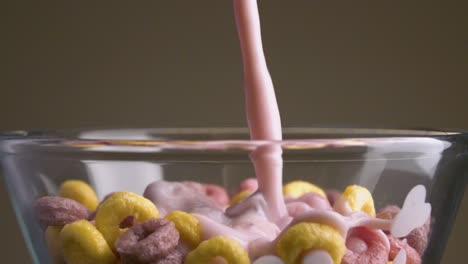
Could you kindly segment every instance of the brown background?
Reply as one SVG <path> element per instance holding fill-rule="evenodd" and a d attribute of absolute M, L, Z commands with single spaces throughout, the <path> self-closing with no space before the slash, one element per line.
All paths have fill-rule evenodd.
<path fill-rule="evenodd" d="M 178 126 L 244 126 L 241 60 L 232 12 L 232 2 L 227 0 L 191 1 L 172 0 L 168 1 L 92 1 L 66 1 L 2 2 L 0 9 L 0 75 L 0 130 L 35 128 Z M 405 1 L 348 1 L 334 5 L 328 1 L 264 1 L 260 2 L 265 50 L 276 88 L 284 126 L 306 125 L 462 128 L 468 129 L 467 83 L 468 79 L 468 42 L 466 4 L 446 1 L 440 3 Z M 14 221 L 5 191 L 1 185 L 1 226 L 4 232 L 0 237 L 2 257 L 8 257 L 6 263 L 30 263 Z M 467 221 L 468 201 L 465 201 L 456 229 L 453 233 L 444 263 L 457 263 L 466 258 L 467 228 L 461 225 Z"/>

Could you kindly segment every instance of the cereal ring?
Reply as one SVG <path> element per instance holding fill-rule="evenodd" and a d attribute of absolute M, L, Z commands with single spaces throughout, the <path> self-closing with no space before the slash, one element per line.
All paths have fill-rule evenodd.
<path fill-rule="evenodd" d="M 102 234 L 108 243 L 111 249 L 115 249 L 115 241 L 128 229 L 124 228 L 120 228 L 120 224 L 129 216 L 134 216 L 139 223 L 153 218 L 157 218 L 159 214 L 158 210 L 154 204 L 149 200 L 139 195 L 129 192 L 116 192 L 99 205 L 95 220 L 97 228 Z"/>
<path fill-rule="evenodd" d="M 218 204 L 223 206 L 228 204 L 229 202 L 229 197 L 225 189 L 217 185 L 211 184 L 204 184 L 205 192 L 206 195 L 211 198 L 218 203 Z"/>
<path fill-rule="evenodd" d="M 388 256 L 389 260 L 394 260 L 394 259 L 400 251 L 402 249 L 404 249 L 406 253 L 407 260 L 406 264 L 421 264 L 422 262 L 421 257 L 416 251 L 416 250 L 406 243 L 401 240 L 390 235 L 386 235 L 389 240 L 390 244 L 390 251 Z"/>
<path fill-rule="evenodd" d="M 164 218 L 174 223 L 176 228 L 178 231 L 182 240 L 188 243 L 191 247 L 195 248 L 201 241 L 201 229 L 199 220 L 195 217 L 188 213 L 181 211 L 173 211 L 164 217 Z"/>
<path fill-rule="evenodd" d="M 286 204 L 287 212 L 288 210 L 288 215 L 293 218 L 298 217 L 311 210 L 310 206 L 303 202 L 290 202 Z"/>
<path fill-rule="evenodd" d="M 289 196 L 293 198 L 298 198 L 303 195 L 311 192 L 319 194 L 323 196 L 323 197 L 327 197 L 325 193 L 322 189 L 315 185 L 308 182 L 302 181 L 293 181 L 283 186 L 283 193 L 285 196 Z"/>
<path fill-rule="evenodd" d="M 400 212 L 401 208 L 395 205 L 388 205 L 381 209 L 376 215 L 376 217 L 382 219 L 392 220 L 396 217 L 395 216 Z"/>
<path fill-rule="evenodd" d="M 213 201 L 222 206 L 227 205 L 229 201 L 229 198 L 225 189 L 217 185 L 213 184 L 203 184 L 196 182 L 190 181 L 186 181 L 181 183 L 196 190 L 210 198 Z"/>
<path fill-rule="evenodd" d="M 307 251 L 318 249 L 324 250 L 329 253 L 335 264 L 340 264 L 346 248 L 344 239 L 337 230 L 330 226 L 324 224 L 303 222 L 289 227 L 280 237 L 276 245 L 276 250 L 280 258 L 287 264 L 296 264 L 301 263 L 302 259 L 301 258 L 305 255 Z"/>
<path fill-rule="evenodd" d="M 116 250 L 121 256 L 138 263 L 143 263 L 152 262 L 163 258 L 171 253 L 177 245 L 179 241 L 179 234 L 172 222 L 164 219 L 151 219 L 136 225 L 128 229 L 115 243 Z"/>
<path fill-rule="evenodd" d="M 378 264 L 385 263 L 388 259 L 389 249 L 387 240 L 384 234 L 380 235 L 375 230 L 365 227 L 355 227 L 349 231 L 348 236 L 346 241 L 346 245 L 347 249 L 344 258 L 343 256 L 342 264 Z"/>
<path fill-rule="evenodd" d="M 241 244 L 235 240 L 228 237 L 222 236 L 215 236 L 208 240 L 204 241 L 194 250 L 189 253 L 186 258 L 184 264 L 191 264 L 210 263 L 214 258 L 220 257 L 224 259 L 227 264 L 250 264 L 250 260 L 248 254 Z"/>
<path fill-rule="evenodd" d="M 365 188 L 361 186 L 356 185 L 352 185 L 347 187 L 340 197 L 335 203 L 334 209 L 339 212 L 346 215 L 350 214 L 352 212 L 363 212 L 368 214 L 373 217 L 375 217 L 375 211 L 374 202 L 371 193 Z"/>
<path fill-rule="evenodd" d="M 244 190 L 238 193 L 230 200 L 229 205 L 232 205 L 237 203 L 246 198 L 253 193 L 251 190 Z"/>
<path fill-rule="evenodd" d="M 45 238 L 47 245 L 49 254 L 53 263 L 55 264 L 64 263 L 60 238 L 60 233 L 63 227 L 61 226 L 50 226 L 46 229 L 45 234 Z"/>
<path fill-rule="evenodd" d="M 415 229 L 406 237 L 407 241 L 408 244 L 417 251 L 419 255 L 423 255 L 427 247 L 429 238 L 428 239 L 431 225 L 431 219 L 429 218 L 425 224 L 421 227 Z"/>
<path fill-rule="evenodd" d="M 409 245 L 417 251 L 419 255 L 423 255 L 427 246 L 428 242 L 428 238 L 430 230 L 431 219 L 429 218 L 424 225 L 420 227 L 413 230 L 406 238 Z M 394 205 L 390 205 L 385 207 L 378 212 L 377 217 L 379 218 L 391 220 L 394 219 L 396 215 L 400 212 L 400 208 Z"/>
<path fill-rule="evenodd" d="M 91 186 L 84 182 L 80 180 L 66 180 L 60 187 L 59 192 L 59 196 L 72 199 L 86 206 L 89 210 L 94 211 L 98 205 L 99 201 L 94 191 Z"/>
<path fill-rule="evenodd" d="M 114 264 L 116 260 L 115 256 L 109 247 L 101 233 L 89 222 L 86 220 L 80 220 L 64 226 L 60 233 L 60 237 L 62 246 L 62 251 L 67 264 L 86 264 L 93 263 Z"/>
<path fill-rule="evenodd" d="M 220 207 L 217 203 L 203 192 L 198 189 L 201 186 L 192 182 L 170 182 L 162 180 L 158 180 L 148 185 L 145 190 L 143 195 L 157 205 L 160 210 L 161 214 L 165 215 L 167 213 L 176 210 L 191 212 L 196 208 L 211 207 Z"/>
<path fill-rule="evenodd" d="M 38 219 L 41 225 L 46 226 L 62 226 L 69 223 L 82 219 L 87 219 L 90 213 L 88 209 L 83 205 L 79 203 L 74 200 L 66 198 L 54 196 L 45 196 L 36 200 L 34 207 L 35 212 Z"/>

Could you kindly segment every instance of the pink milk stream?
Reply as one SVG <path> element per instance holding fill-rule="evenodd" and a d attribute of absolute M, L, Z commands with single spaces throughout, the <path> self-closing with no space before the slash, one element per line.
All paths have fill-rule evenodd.
<path fill-rule="evenodd" d="M 184 183 L 155 182 L 148 186 L 144 195 L 158 205 L 163 215 L 172 210 L 181 210 L 192 213 L 200 221 L 203 239 L 221 235 L 230 237 L 240 242 L 247 250 L 252 260 L 264 255 L 274 255 L 277 238 L 290 226 L 302 222 L 313 222 L 327 224 L 334 227 L 346 238 L 348 231 L 353 227 L 364 226 L 377 230 L 377 235 L 384 241 L 386 249 L 390 249 L 389 241 L 383 232 L 397 230 L 398 237 L 402 237 L 423 224 L 427 218 L 410 226 L 406 224 L 412 220 L 408 217 L 400 217 L 399 221 L 374 218 L 364 213 L 352 213 L 345 200 L 339 198 L 332 209 L 325 197 L 315 194 L 307 195 L 298 199 L 284 199 L 282 189 L 282 172 L 283 166 L 282 149 L 279 143 L 282 139 L 281 121 L 272 81 L 267 67 L 262 45 L 259 14 L 256 0 L 234 0 L 234 9 L 244 67 L 244 78 L 246 110 L 251 139 L 262 143 L 251 154 L 258 183 L 258 191 L 235 205 L 225 208 L 215 205 L 210 199 L 199 197 Z M 318 250 L 304 257 L 305 263 L 331 263 L 331 259 L 323 256 L 326 252 Z M 420 190 L 412 197 L 418 201 L 425 199 L 425 191 Z"/>
<path fill-rule="evenodd" d="M 245 103 L 248 123 L 252 140 L 278 141 L 282 141 L 282 133 L 280 115 L 273 85 L 266 63 L 262 45 L 260 23 L 257 1 L 245 0 L 234 0 L 234 10 L 242 54 L 244 70 Z M 278 223 L 287 216 L 287 213 L 282 191 L 282 150 L 280 145 L 270 144 L 266 144 L 257 148 L 251 155 L 254 165 L 260 193 L 262 193 L 268 205 L 268 212 L 271 218 L 274 222 Z"/>

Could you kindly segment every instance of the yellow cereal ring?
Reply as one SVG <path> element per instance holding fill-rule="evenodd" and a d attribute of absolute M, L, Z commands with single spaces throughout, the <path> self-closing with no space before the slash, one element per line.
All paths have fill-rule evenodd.
<path fill-rule="evenodd" d="M 94 211 L 98 205 L 99 201 L 94 191 L 91 186 L 84 182 L 80 180 L 66 180 L 60 187 L 59 192 L 59 196 L 72 199 L 82 204 L 92 211 Z"/>
<path fill-rule="evenodd" d="M 230 200 L 229 204 L 232 205 L 237 203 L 246 198 L 253 193 L 252 192 L 251 190 L 245 190 L 238 193 Z"/>
<path fill-rule="evenodd" d="M 366 213 L 374 217 L 376 216 L 373 198 L 370 192 L 364 187 L 356 185 L 349 185 L 342 194 L 342 198 L 346 200 L 350 208 L 353 212 L 357 212 L 361 211 Z"/>
<path fill-rule="evenodd" d="M 283 186 L 283 193 L 285 196 L 289 196 L 293 198 L 298 198 L 304 194 L 313 192 L 323 196 L 323 197 L 327 197 L 324 191 L 319 187 L 315 185 L 305 181 L 293 181 Z"/>
<path fill-rule="evenodd" d="M 317 249 L 326 250 L 333 260 L 335 264 L 340 264 L 346 250 L 345 241 L 338 231 L 330 226 L 322 224 L 304 222 L 295 225 L 287 229 L 280 237 L 276 245 L 276 250 L 279 257 L 287 264 L 298 264 L 302 263 L 302 258 L 308 251 Z"/>
<path fill-rule="evenodd" d="M 62 252 L 62 248 L 60 238 L 60 233 L 63 227 L 61 226 L 48 226 L 45 232 L 45 238 L 47 245 L 49 254 L 53 263 L 56 264 L 61 263 L 65 263 L 63 257 Z"/>
<path fill-rule="evenodd" d="M 139 223 L 159 216 L 159 212 L 155 205 L 149 200 L 137 194 L 129 192 L 115 192 L 108 198 L 101 203 L 97 211 L 95 220 L 97 229 L 101 232 L 111 248 L 111 249 L 115 249 L 115 242 L 128 228 L 120 228 L 120 223 L 129 216 L 134 216 Z"/>
<path fill-rule="evenodd" d="M 60 233 L 60 237 L 61 241 L 63 254 L 67 264 L 88 264 L 93 263 L 114 264 L 117 259 L 109 247 L 101 233 L 87 220 L 80 220 L 69 224 L 65 225 Z"/>
<path fill-rule="evenodd" d="M 250 264 L 250 260 L 248 254 L 241 244 L 235 240 L 228 237 L 222 236 L 217 236 L 208 240 L 202 241 L 197 248 L 189 253 L 186 258 L 184 264 L 191 264 L 210 263 L 214 258 L 220 257 L 224 259 L 227 264 Z"/>
<path fill-rule="evenodd" d="M 180 235 L 181 239 L 188 243 L 191 247 L 195 248 L 201 241 L 201 229 L 199 221 L 197 218 L 190 214 L 182 211 L 173 211 L 164 217 L 166 219 L 173 222 Z"/>

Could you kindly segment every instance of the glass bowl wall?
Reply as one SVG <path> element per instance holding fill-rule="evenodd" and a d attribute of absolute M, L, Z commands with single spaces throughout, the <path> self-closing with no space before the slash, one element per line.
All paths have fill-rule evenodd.
<path fill-rule="evenodd" d="M 112 191 L 126 190 L 142 194 L 147 185 L 156 180 L 180 181 L 187 180 L 218 184 L 226 188 L 230 194 L 234 193 L 243 179 L 256 176 L 249 155 L 258 146 L 266 144 L 279 144 L 283 150 L 283 182 L 301 179 L 309 181 L 325 189 L 343 190 L 347 185 L 358 184 L 366 187 L 372 192 L 377 210 L 389 204 L 395 204 L 401 206 L 406 195 L 415 185 L 422 184 L 427 188 L 427 199 L 432 205 L 432 230 L 423 263 L 439 263 L 466 185 L 468 163 L 467 150 L 467 135 L 456 132 L 447 132 L 404 130 L 340 129 L 289 128 L 284 130 L 284 140 L 279 142 L 249 141 L 247 129 L 222 128 L 190 129 L 86 130 L 54 131 L 18 131 L 2 135 L 0 141 L 1 169 L 25 239 L 35 263 L 50 263 L 41 227 L 36 223 L 31 206 L 38 197 L 56 194 L 61 183 L 68 179 L 80 179 L 89 183 L 96 191 L 100 200 Z"/>

